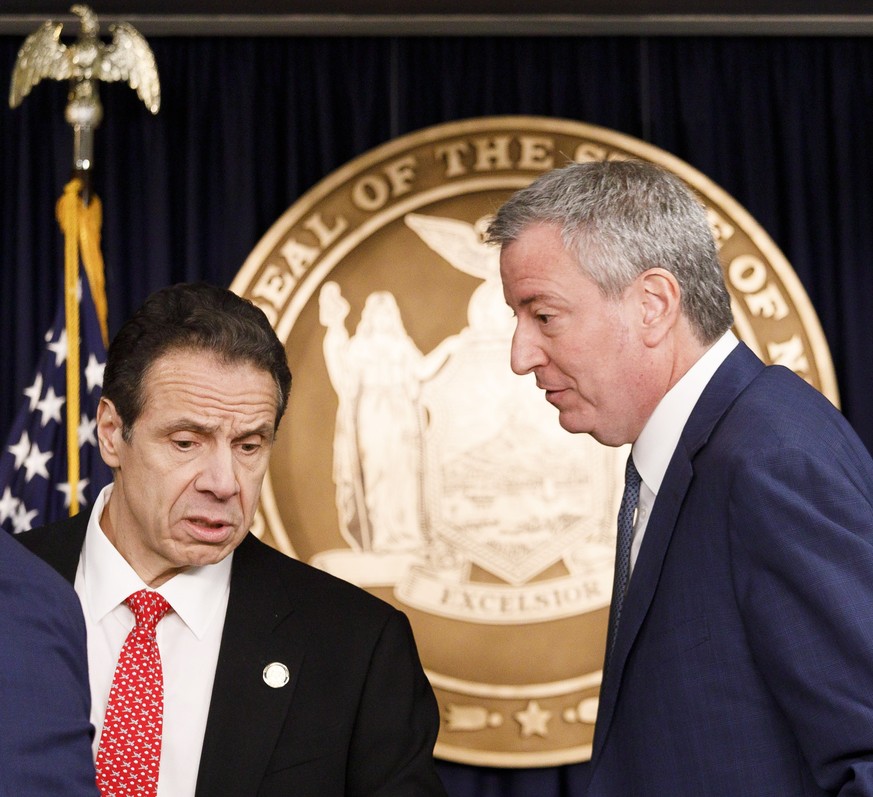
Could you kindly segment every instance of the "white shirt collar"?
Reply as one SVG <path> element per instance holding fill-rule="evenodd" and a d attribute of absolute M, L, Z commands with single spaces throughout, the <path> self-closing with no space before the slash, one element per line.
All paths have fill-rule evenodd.
<path fill-rule="evenodd" d="M 739 342 L 730 329 L 689 369 L 661 400 L 650 417 L 632 448 L 633 460 L 646 486 L 657 495 L 669 464 L 687 421 L 704 389 L 718 368 Z"/>
<path fill-rule="evenodd" d="M 100 517 L 112 491 L 111 483 L 101 491 L 94 504 L 89 520 L 81 556 L 83 583 L 93 622 L 99 622 L 123 602 L 131 593 L 148 587 L 109 540 L 100 526 Z M 217 609 L 225 603 L 220 599 L 229 589 L 233 553 L 217 564 L 191 568 L 171 578 L 156 590 L 169 602 L 175 612 L 197 638 L 202 638 L 209 624 L 214 620 Z"/>

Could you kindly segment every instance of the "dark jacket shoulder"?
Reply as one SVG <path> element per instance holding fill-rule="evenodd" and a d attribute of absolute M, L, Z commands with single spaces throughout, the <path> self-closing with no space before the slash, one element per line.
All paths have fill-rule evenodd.
<path fill-rule="evenodd" d="M 264 543 L 250 533 L 237 548 L 234 557 L 232 579 L 246 580 L 267 576 L 276 578 L 284 587 L 293 605 L 301 608 L 309 605 L 322 607 L 327 603 L 352 619 L 356 616 L 367 616 L 371 618 L 381 615 L 386 618 L 398 610 L 386 602 L 355 585 L 281 552 Z"/>
<path fill-rule="evenodd" d="M 80 553 L 84 542 L 90 511 L 85 511 L 73 517 L 54 522 L 16 535 L 19 542 L 50 565 L 70 583 L 74 581 Z"/>

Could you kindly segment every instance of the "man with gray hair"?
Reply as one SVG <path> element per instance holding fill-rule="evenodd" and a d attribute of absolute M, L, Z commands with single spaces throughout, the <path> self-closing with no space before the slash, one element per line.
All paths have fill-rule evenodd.
<path fill-rule="evenodd" d="M 506 301 L 517 316 L 510 363 L 517 374 L 533 373 L 566 431 L 587 433 L 608 446 L 632 445 L 618 526 L 616 569 L 603 680 L 592 755 L 587 774 L 589 797 L 667 796 L 873 795 L 873 460 L 846 421 L 827 400 L 787 368 L 765 365 L 732 334 L 730 301 L 705 211 L 691 191 L 675 176 L 646 162 L 579 163 L 545 174 L 509 199 L 489 226 L 489 239 L 501 246 L 501 273 Z"/>

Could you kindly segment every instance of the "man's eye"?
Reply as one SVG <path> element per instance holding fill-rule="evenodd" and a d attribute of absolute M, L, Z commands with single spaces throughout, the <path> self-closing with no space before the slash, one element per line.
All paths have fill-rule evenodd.
<path fill-rule="evenodd" d="M 540 313 L 535 316 L 538 322 L 542 324 L 548 324 L 552 317 L 551 315 Z"/>
<path fill-rule="evenodd" d="M 245 453 L 254 453 L 260 449 L 260 443 L 244 443 L 240 445 L 241 450 Z"/>
<path fill-rule="evenodd" d="M 181 450 L 189 450 L 194 446 L 194 441 L 190 440 L 174 440 L 173 442 L 175 446 Z"/>

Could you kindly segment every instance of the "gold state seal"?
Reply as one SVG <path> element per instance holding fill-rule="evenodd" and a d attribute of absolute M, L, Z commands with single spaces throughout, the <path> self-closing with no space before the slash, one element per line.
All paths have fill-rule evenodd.
<path fill-rule="evenodd" d="M 360 585 L 408 613 L 424 664 L 440 703 L 442 725 L 436 754 L 445 759 L 481 765 L 528 767 L 582 761 L 590 756 L 612 576 L 615 522 L 626 452 L 602 447 L 586 436 L 566 434 L 531 379 L 516 377 L 508 366 L 513 320 L 503 301 L 496 251 L 481 241 L 486 218 L 515 190 L 567 160 L 638 158 L 658 163 L 685 178 L 708 208 L 732 297 L 738 335 L 765 360 L 790 367 L 836 402 L 836 388 L 829 354 L 813 310 L 790 266 L 767 235 L 737 203 L 699 172 L 662 150 L 609 130 L 571 121 L 529 117 L 496 117 L 445 124 L 404 136 L 368 152 L 327 177 L 292 205 L 259 242 L 231 286 L 263 308 L 286 347 L 295 378 L 290 405 L 265 483 L 255 532 L 279 549 Z"/>

